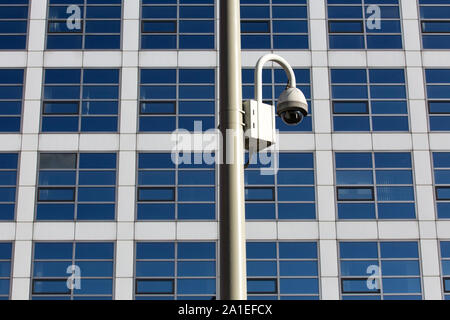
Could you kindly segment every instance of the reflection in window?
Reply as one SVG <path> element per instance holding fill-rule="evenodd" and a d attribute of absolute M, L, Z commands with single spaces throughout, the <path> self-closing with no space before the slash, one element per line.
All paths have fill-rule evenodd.
<path fill-rule="evenodd" d="M 16 188 L 18 179 L 17 174 L 18 158 L 18 154 L 0 153 L 0 221 L 9 221 L 14 220 L 15 216 L 16 198 Z"/>
<path fill-rule="evenodd" d="M 296 77 L 297 87 L 303 92 L 308 103 L 309 111 L 308 115 L 303 120 L 300 125 L 294 126 L 290 126 L 285 124 L 277 114 L 276 117 L 276 128 L 281 131 L 312 132 L 312 121 L 313 107 L 311 99 L 311 81 L 310 70 L 306 69 L 293 69 Z M 271 105 L 276 106 L 278 97 L 285 90 L 288 80 L 285 71 L 282 69 L 263 69 L 263 74 L 262 78 L 263 86 L 263 93 L 262 91 L 263 102 Z M 254 88 L 254 69 L 242 69 L 243 97 L 244 100 L 255 99 Z"/>
<path fill-rule="evenodd" d="M 119 69 L 46 69 L 45 74 L 42 113 L 42 132 L 116 132 L 118 128 L 119 82 Z"/>
<path fill-rule="evenodd" d="M 274 299 L 289 300 L 319 300 L 318 258 L 316 242 L 247 242 L 247 288 L 249 300 L 270 300 Z"/>
<path fill-rule="evenodd" d="M 368 0 L 350 1 L 346 0 L 328 0 L 328 22 L 329 44 L 330 49 L 402 49 L 402 44 L 401 25 L 399 4 L 398 0 L 385 1 L 381 0 L 370 1 Z M 379 25 L 375 22 L 378 18 L 380 19 Z"/>
<path fill-rule="evenodd" d="M 12 243 L 0 242 L 0 300 L 8 300 L 10 296 L 10 292 L 12 272 L 11 273 L 12 267 Z"/>
<path fill-rule="evenodd" d="M 408 118 L 408 112 L 404 69 L 331 69 L 333 123 L 334 131 L 409 131 Z"/>
<path fill-rule="evenodd" d="M 268 154 L 265 160 L 262 154 L 254 155 L 252 161 L 257 159 L 258 162 L 250 165 L 245 171 L 245 185 L 246 219 L 258 219 L 262 220 L 273 219 L 316 219 L 315 197 L 314 158 L 312 153 L 295 153 L 281 152 L 276 155 L 272 154 Z M 278 171 L 269 168 L 274 166 L 278 166 Z"/>
<path fill-rule="evenodd" d="M 141 49 L 214 49 L 215 45 L 215 13 L 214 0 L 173 1 L 155 0 L 142 0 L 141 33 Z"/>
<path fill-rule="evenodd" d="M 290 0 L 268 0 L 264 1 L 245 0 L 241 0 L 241 43 L 242 49 L 309 49 L 308 32 L 308 9 L 306 0 L 288 1 Z"/>
<path fill-rule="evenodd" d="M 49 0 L 48 11 L 47 39 L 46 44 L 48 50 L 57 49 L 120 49 L 121 45 L 121 30 L 122 0 L 110 0 L 96 1 L 76 0 L 67 1 L 55 0 Z"/>
<path fill-rule="evenodd" d="M 364 200 L 369 201 L 373 201 L 374 199 L 374 192 L 372 187 L 338 187 L 337 190 L 337 197 L 338 201 L 362 201 Z"/>
<path fill-rule="evenodd" d="M 418 300 L 422 299 L 421 276 L 418 248 L 418 242 L 339 242 L 341 295 L 343 300 Z"/>
<path fill-rule="evenodd" d="M 114 243 L 108 242 L 36 242 L 34 245 L 34 251 L 32 281 L 32 300 L 111 300 L 113 292 L 114 254 Z M 68 279 L 73 275 L 74 282 Z"/>
<path fill-rule="evenodd" d="M 115 220 L 116 178 L 116 154 L 106 153 L 82 153 L 78 154 L 68 153 L 40 153 L 36 213 L 36 220 Z"/>
<path fill-rule="evenodd" d="M 420 10 L 420 18 L 422 38 L 423 49 L 450 49 L 450 0 L 419 0 Z"/>
<path fill-rule="evenodd" d="M 205 131 L 209 129 L 215 128 L 215 69 L 142 69 L 140 72 L 140 95 L 139 128 L 139 132 L 171 132 L 177 129 L 184 129 L 190 131 Z"/>
<path fill-rule="evenodd" d="M 214 155 L 197 153 L 193 154 L 183 154 L 173 161 L 171 153 L 140 153 L 138 157 L 137 215 L 137 220 L 215 220 L 215 174 Z M 210 155 L 214 158 L 209 159 Z"/>
<path fill-rule="evenodd" d="M 216 244 L 212 242 L 138 242 L 136 246 L 135 281 L 135 300 L 210 300 L 215 299 L 216 289 Z"/>
<path fill-rule="evenodd" d="M 450 131 L 450 69 L 426 69 L 425 72 L 426 79 L 429 120 L 429 125 L 430 131 Z"/>
<path fill-rule="evenodd" d="M 339 219 L 415 219 L 415 202 L 411 157 L 410 153 L 346 153 L 340 152 L 335 154 L 336 176 L 337 207 Z"/>
<path fill-rule="evenodd" d="M 28 27 L 27 23 L 29 14 L 29 0 L 2 0 L 0 3 L 0 50 L 22 50 L 27 48 L 27 31 Z"/>

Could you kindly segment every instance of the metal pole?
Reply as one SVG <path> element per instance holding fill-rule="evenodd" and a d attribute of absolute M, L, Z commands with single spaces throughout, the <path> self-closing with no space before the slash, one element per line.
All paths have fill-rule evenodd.
<path fill-rule="evenodd" d="M 247 296 L 246 275 L 245 211 L 244 200 L 244 178 L 243 155 L 244 150 L 242 100 L 241 69 L 240 13 L 240 0 L 221 0 L 220 5 L 220 128 L 223 139 L 221 151 L 222 161 L 220 165 L 220 200 L 220 300 L 246 300 Z"/>

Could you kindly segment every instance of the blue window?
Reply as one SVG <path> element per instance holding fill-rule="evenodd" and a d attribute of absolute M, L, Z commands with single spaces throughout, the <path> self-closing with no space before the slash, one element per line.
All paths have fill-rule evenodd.
<path fill-rule="evenodd" d="M 312 132 L 312 121 L 313 107 L 311 99 L 311 78 L 309 69 L 294 69 L 298 88 L 303 92 L 307 100 L 309 108 L 309 114 L 304 119 L 300 125 L 296 126 L 290 126 L 285 124 L 277 114 L 276 116 L 276 128 L 281 131 L 291 131 Z M 276 106 L 277 100 L 286 87 L 287 79 L 285 71 L 282 69 L 263 69 L 263 75 L 262 79 L 263 85 L 263 101 L 268 104 Z M 243 97 L 244 100 L 255 99 L 254 88 L 254 69 L 242 69 Z"/>
<path fill-rule="evenodd" d="M 27 46 L 27 38 L 29 7 L 29 0 L 4 0 L 0 2 L 0 50 L 24 50 Z"/>
<path fill-rule="evenodd" d="M 371 153 L 340 153 L 335 153 L 337 201 L 337 210 L 339 219 L 415 219 L 415 203 L 414 186 L 410 153 L 385 153 L 381 152 Z"/>
<path fill-rule="evenodd" d="M 11 279 L 12 275 L 11 271 L 12 269 L 12 244 L 5 242 L 0 242 L 0 300 L 8 300 L 10 296 Z"/>
<path fill-rule="evenodd" d="M 429 119 L 429 125 L 430 131 L 450 131 L 450 69 L 426 69 L 425 72 L 426 80 L 428 109 Z"/>
<path fill-rule="evenodd" d="M 250 166 L 245 171 L 245 189 L 246 211 L 246 218 L 259 220 L 276 219 L 284 220 L 311 219 L 316 219 L 315 191 L 314 158 L 312 153 L 291 153 L 283 152 L 278 154 L 259 154 L 252 157 Z"/>
<path fill-rule="evenodd" d="M 171 132 L 177 129 L 182 129 L 190 131 L 204 131 L 215 128 L 215 69 L 142 69 L 140 72 L 140 95 L 139 128 L 139 132 Z"/>
<path fill-rule="evenodd" d="M 241 45 L 242 49 L 309 49 L 308 28 L 308 8 L 306 0 L 299 0 L 295 1 L 289 0 L 241 0 Z"/>
<path fill-rule="evenodd" d="M 80 49 L 92 49 L 96 50 L 117 49 L 121 49 L 121 30 L 122 0 L 107 0 L 97 1 L 75 0 L 69 1 L 53 0 L 49 0 L 48 13 L 47 37 L 46 46 L 50 50 L 57 49 L 65 49 L 69 50 Z"/>
<path fill-rule="evenodd" d="M 319 300 L 318 255 L 317 242 L 247 242 L 247 288 L 249 300 Z"/>
<path fill-rule="evenodd" d="M 41 128 L 42 132 L 117 132 L 118 128 L 119 86 L 119 79 L 120 73 L 118 69 L 46 69 L 45 72 Z"/>
<path fill-rule="evenodd" d="M 333 123 L 334 131 L 409 131 L 407 100 L 404 69 L 331 69 L 332 93 Z"/>
<path fill-rule="evenodd" d="M 136 247 L 135 280 L 135 296 L 136 300 L 210 300 L 216 297 L 216 243 L 212 242 L 137 242 Z"/>
<path fill-rule="evenodd" d="M 0 133 L 19 132 L 21 127 L 21 119 L 23 99 L 23 95 L 24 69 L 0 69 Z M 0 36 L 0 44 L 1 42 L 1 34 Z"/>
<path fill-rule="evenodd" d="M 441 273 L 443 284 L 442 284 L 444 299 L 446 300 L 450 300 L 450 242 L 448 241 L 441 241 L 440 244 L 441 267 Z"/>
<path fill-rule="evenodd" d="M 6 153 L 0 153 L 0 221 L 9 221 L 14 220 L 15 214 L 16 193 L 16 189 L 18 178 L 17 172 L 18 160 L 18 154 Z"/>
<path fill-rule="evenodd" d="M 215 160 L 213 155 L 198 153 L 193 154 L 187 153 L 181 154 L 173 160 L 171 153 L 140 153 L 138 157 L 137 215 L 137 220 L 215 220 L 215 196 Z"/>
<path fill-rule="evenodd" d="M 328 0 L 328 22 L 329 44 L 330 49 L 402 49 L 402 33 L 400 15 L 399 0 L 393 0 L 387 1 L 383 0 Z"/>
<path fill-rule="evenodd" d="M 420 10 L 420 18 L 422 37 L 422 44 L 424 49 L 450 49 L 450 0 L 419 0 Z"/>
<path fill-rule="evenodd" d="M 142 0 L 141 37 L 141 49 L 215 49 L 215 13 L 214 0 L 189 0 L 191 1 L 177 0 L 170 1 L 164 0 Z"/>
<path fill-rule="evenodd" d="M 341 297 L 344 300 L 422 300 L 421 273 L 418 246 L 418 242 L 339 242 Z"/>
<path fill-rule="evenodd" d="M 115 220 L 116 187 L 116 154 L 110 153 L 40 153 L 36 213 L 36 220 Z"/>
<path fill-rule="evenodd" d="M 113 290 L 114 264 L 114 243 L 110 242 L 34 242 L 34 252 L 32 276 L 32 300 L 112 300 Z"/>
<path fill-rule="evenodd" d="M 437 215 L 438 219 L 450 219 L 450 153 L 446 152 L 434 152 L 433 155 L 434 181 Z"/>

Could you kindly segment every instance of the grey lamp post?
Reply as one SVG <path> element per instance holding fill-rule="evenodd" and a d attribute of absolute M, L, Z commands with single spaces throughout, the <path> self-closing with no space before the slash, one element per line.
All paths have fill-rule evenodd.
<path fill-rule="evenodd" d="M 245 221 L 244 192 L 244 178 L 243 155 L 244 146 L 243 135 L 243 123 L 241 73 L 240 9 L 240 0 L 221 0 L 220 5 L 220 108 L 219 114 L 221 135 L 223 139 L 220 169 L 220 194 L 219 198 L 220 206 L 220 299 L 225 300 L 246 300 L 247 296 L 246 275 Z"/>
<path fill-rule="evenodd" d="M 278 99 L 277 112 L 284 122 L 290 125 L 295 125 L 301 122 L 308 110 L 307 102 L 302 92 L 296 88 L 296 82 L 294 72 L 287 62 L 279 56 L 270 54 L 262 57 L 258 62 L 255 74 L 255 95 L 256 101 L 252 100 L 244 102 L 245 113 L 243 108 L 242 97 L 241 62 L 240 17 L 240 0 L 220 0 L 220 109 L 219 113 L 222 144 L 220 151 L 222 159 L 219 172 L 220 188 L 219 196 L 220 208 L 220 237 L 219 241 L 220 261 L 220 299 L 225 300 L 247 300 L 246 261 L 245 202 L 244 193 L 244 128 L 256 126 L 258 130 L 246 130 L 251 133 L 245 138 L 255 141 L 259 147 L 260 140 L 264 142 L 266 146 L 275 143 L 275 113 L 272 106 L 262 103 L 262 66 L 269 61 L 276 61 L 285 69 L 289 80 L 288 85 Z"/>

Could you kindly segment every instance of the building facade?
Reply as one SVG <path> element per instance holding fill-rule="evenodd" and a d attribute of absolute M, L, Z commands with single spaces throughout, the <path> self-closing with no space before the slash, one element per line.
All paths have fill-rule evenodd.
<path fill-rule="evenodd" d="M 217 129 L 219 93 L 219 0 L 0 0 L 0 299 L 218 299 L 218 191 L 218 167 L 197 150 L 174 156 L 173 132 L 178 129 L 187 131 Z M 245 170 L 246 188 L 248 295 L 250 299 L 450 299 L 450 0 L 241 0 L 242 60 L 243 99 L 252 99 L 255 62 L 266 53 L 277 53 L 286 59 L 295 71 L 298 87 L 304 92 L 312 111 L 298 127 L 286 126 L 277 116 L 276 123 L 280 133 L 277 154 L 279 170 L 273 174 L 261 174 L 267 163 L 257 162 Z M 274 105 L 288 79 L 279 66 L 267 64 L 263 74 L 263 99 Z"/>

